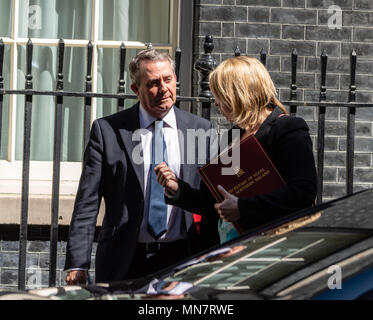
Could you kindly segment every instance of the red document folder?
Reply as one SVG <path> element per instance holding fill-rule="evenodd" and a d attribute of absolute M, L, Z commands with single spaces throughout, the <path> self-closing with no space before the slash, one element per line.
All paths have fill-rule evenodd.
<path fill-rule="evenodd" d="M 256 135 L 250 135 L 228 149 L 224 152 L 220 154 L 218 158 L 198 170 L 201 177 L 217 201 L 221 202 L 225 199 L 218 191 L 217 186 L 220 185 L 230 193 L 240 198 L 245 198 L 265 194 L 282 187 L 285 184 L 279 173 L 255 136 Z M 239 148 L 239 158 L 234 158 L 237 160 L 227 164 L 223 163 L 238 154 L 235 148 Z M 232 223 L 240 234 L 245 231 L 238 223 Z M 222 174 L 222 168 L 232 168 L 230 174 Z"/>

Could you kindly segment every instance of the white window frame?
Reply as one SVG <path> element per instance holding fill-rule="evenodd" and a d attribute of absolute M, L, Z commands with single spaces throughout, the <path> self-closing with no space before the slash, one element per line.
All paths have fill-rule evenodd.
<path fill-rule="evenodd" d="M 9 98 L 9 115 L 7 160 L 0 160 L 0 194 L 20 194 L 22 183 L 22 161 L 15 160 L 16 122 L 17 95 L 12 94 Z M 99 14 L 97 14 L 99 8 L 100 0 L 92 0 L 92 20 L 91 41 L 93 46 L 92 69 L 92 91 L 96 92 L 97 88 L 98 56 L 97 52 L 99 48 L 119 48 L 123 42 L 127 49 L 143 49 L 147 47 L 147 43 L 136 41 L 107 41 L 98 39 L 99 29 Z M 10 66 L 10 90 L 21 89 L 25 88 L 17 88 L 17 70 L 18 64 L 17 53 L 17 45 L 27 45 L 28 38 L 23 38 L 19 37 L 19 0 L 12 0 L 12 23 L 11 38 L 3 38 L 4 44 L 9 45 L 11 49 Z M 30 194 L 41 194 L 50 195 L 52 188 L 53 161 L 30 161 Z M 80 177 L 82 166 L 82 162 L 61 162 L 60 187 L 60 195 L 75 195 Z M 169 43 L 158 45 L 153 43 L 153 48 L 157 49 L 168 50 L 172 56 L 179 43 L 180 28 L 179 24 L 180 18 L 180 0 L 170 0 L 170 26 Z M 58 46 L 59 39 L 30 38 L 34 46 Z M 90 40 L 68 39 L 63 39 L 65 43 L 65 47 L 86 47 Z M 100 98 L 92 98 L 91 117 L 91 123 L 96 119 L 96 100 Z"/>

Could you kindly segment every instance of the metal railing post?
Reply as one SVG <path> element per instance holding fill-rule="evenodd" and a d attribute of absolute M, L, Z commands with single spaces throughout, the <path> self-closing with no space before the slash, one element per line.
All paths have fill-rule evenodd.
<path fill-rule="evenodd" d="M 241 52 L 239 46 L 236 46 L 234 53 L 235 58 L 236 57 L 241 56 Z"/>
<path fill-rule="evenodd" d="M 318 175 L 317 198 L 317 204 L 322 203 L 323 183 L 324 156 L 325 136 L 325 119 L 326 107 L 321 105 L 320 107 L 319 105 L 318 124 L 317 149 L 317 171 Z M 321 61 L 321 81 L 319 101 L 324 103 L 326 100 L 326 81 L 327 59 L 327 55 L 324 49 L 320 57 Z"/>
<path fill-rule="evenodd" d="M 260 54 L 260 60 L 265 67 L 266 65 L 267 52 L 263 49 L 265 48 L 262 48 Z"/>
<path fill-rule="evenodd" d="M 180 95 L 180 81 L 179 76 L 180 72 L 181 56 L 181 50 L 178 46 L 175 51 L 175 65 L 176 83 L 176 94 L 178 98 Z M 180 106 L 180 102 L 178 99 L 175 104 L 178 109 Z"/>
<path fill-rule="evenodd" d="M 20 230 L 19 239 L 19 268 L 18 287 L 21 291 L 25 289 L 26 281 L 26 263 L 27 241 L 27 234 L 28 208 L 29 186 L 30 158 L 30 153 L 32 109 L 32 95 L 25 93 L 24 118 L 24 130 L 23 153 L 22 187 L 21 212 Z M 32 79 L 32 59 L 33 45 L 31 39 L 29 39 L 26 46 L 26 67 L 25 86 L 25 90 L 32 90 L 33 86 Z"/>
<path fill-rule="evenodd" d="M 209 87 L 209 75 L 212 70 L 216 68 L 217 64 L 216 59 L 212 56 L 211 51 L 212 53 L 214 47 L 213 40 L 213 36 L 206 36 L 204 46 L 204 53 L 196 62 L 194 68 L 200 73 L 202 78 L 200 83 L 201 91 L 198 97 L 213 99 L 212 93 Z M 211 102 L 202 102 L 202 117 L 206 119 L 210 119 L 210 114 Z"/>
<path fill-rule="evenodd" d="M 346 192 L 348 195 L 353 193 L 353 182 L 354 160 L 354 145 L 355 125 L 355 121 L 356 107 L 348 107 L 347 123 L 346 152 Z M 353 49 L 350 56 L 350 88 L 348 102 L 356 102 L 356 89 L 355 80 L 356 74 L 357 54 Z"/>
<path fill-rule="evenodd" d="M 92 102 L 92 97 L 85 97 L 84 113 L 83 128 L 83 153 L 89 141 L 90 125 L 91 108 Z M 92 65 L 93 45 L 91 41 L 90 40 L 87 46 L 87 69 L 86 73 L 85 92 L 92 92 L 92 78 L 91 73 Z"/>
<path fill-rule="evenodd" d="M 122 43 L 120 47 L 120 70 L 119 75 L 120 77 L 118 83 L 118 91 L 117 89 L 118 94 L 125 94 L 125 86 L 124 73 L 125 67 L 126 49 L 125 45 L 122 41 Z M 123 98 L 119 98 L 118 101 L 117 108 L 117 112 L 124 110 L 124 105 L 125 99 Z"/>
<path fill-rule="evenodd" d="M 60 174 L 61 151 L 62 143 L 62 129 L 63 115 L 62 111 L 63 105 L 63 96 L 57 96 L 56 99 L 55 120 L 54 139 L 53 166 L 52 195 L 52 208 L 51 215 L 50 238 L 50 245 L 49 286 L 56 286 L 56 280 L 57 256 L 58 236 L 58 227 L 59 205 L 59 196 Z M 59 47 L 58 56 L 58 69 L 56 85 L 56 91 L 63 91 L 63 69 L 64 47 L 64 41 L 60 38 L 58 49 Z"/>
<path fill-rule="evenodd" d="M 290 101 L 296 101 L 297 99 L 297 87 L 296 83 L 297 63 L 297 59 L 298 55 L 296 50 L 295 47 L 292 51 L 291 56 L 291 77 L 290 96 Z M 297 106 L 296 104 L 292 104 L 291 106 L 290 104 L 290 114 L 292 115 L 296 115 L 297 110 Z"/>

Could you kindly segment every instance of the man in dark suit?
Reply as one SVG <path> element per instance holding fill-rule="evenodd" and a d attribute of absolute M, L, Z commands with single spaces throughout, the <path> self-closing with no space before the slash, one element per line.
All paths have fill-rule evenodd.
<path fill-rule="evenodd" d="M 197 188 L 200 180 L 196 171 L 200 164 L 196 161 L 186 161 L 186 151 L 190 152 L 191 139 L 187 139 L 187 130 L 210 130 L 211 122 L 174 107 L 176 99 L 176 78 L 173 61 L 168 54 L 149 49 L 141 52 L 132 61 L 129 67 L 132 81 L 131 88 L 139 98 L 139 103 L 123 111 L 94 121 L 91 131 L 90 139 L 84 154 L 84 164 L 74 207 L 67 246 L 65 269 L 68 273 L 65 281 L 69 284 L 81 284 L 87 281 L 92 247 L 97 217 L 102 196 L 105 201 L 105 214 L 97 248 L 95 263 L 96 271 L 96 282 L 106 282 L 138 277 L 155 272 L 179 261 L 191 254 L 191 239 L 190 235 L 193 231 L 193 214 L 165 204 L 162 190 L 162 199 L 155 200 L 159 184 L 153 184 L 153 166 L 155 147 L 159 141 L 163 141 L 165 159 L 180 177 Z M 210 243 L 204 243 L 205 247 L 218 242 L 217 233 L 205 239 L 210 239 Z M 160 232 L 155 232 L 154 222 L 162 225 Z M 205 157 L 209 155 L 209 141 L 206 141 Z M 200 157 L 198 153 L 198 143 L 194 143 L 196 158 Z M 157 140 L 156 132 L 161 132 L 163 140 Z"/>

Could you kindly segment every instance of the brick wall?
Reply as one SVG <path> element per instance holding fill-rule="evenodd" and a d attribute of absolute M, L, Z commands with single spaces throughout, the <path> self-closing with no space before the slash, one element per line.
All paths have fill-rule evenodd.
<path fill-rule="evenodd" d="M 27 248 L 26 271 L 26 289 L 32 288 L 29 286 L 39 287 L 49 287 L 49 261 L 50 241 L 38 241 L 28 241 Z M 0 289 L 18 289 L 18 258 L 19 242 L 17 241 L 0 240 Z M 57 267 L 56 286 L 66 285 L 65 280 L 66 274 L 63 270 L 65 259 L 65 255 L 66 241 L 58 241 L 57 262 Z M 95 278 L 94 269 L 94 262 L 97 243 L 93 243 L 92 258 L 90 273 L 91 280 L 94 282 Z"/>
<path fill-rule="evenodd" d="M 291 75 L 290 54 L 294 47 L 298 53 L 297 83 L 298 89 L 298 101 L 318 101 L 320 82 L 320 55 L 325 48 L 328 58 L 326 83 L 327 87 L 327 101 L 346 102 L 348 97 L 349 75 L 349 56 L 352 49 L 356 50 L 358 56 L 356 81 L 357 89 L 357 102 L 372 102 L 373 89 L 373 0 L 367 0 L 197 0 L 195 5 L 194 58 L 195 61 L 203 51 L 204 36 L 208 34 L 214 37 L 214 56 L 219 62 L 233 55 L 234 50 L 238 46 L 242 54 L 258 56 L 262 48 L 267 51 L 267 67 L 278 89 L 281 101 L 289 100 Z M 344 195 L 345 189 L 346 110 L 342 108 L 331 108 L 327 110 L 324 185 L 324 201 Z M 373 110 L 366 108 L 356 110 L 354 191 L 373 186 L 372 156 L 373 148 L 372 130 Z M 317 121 L 318 109 L 313 107 L 298 107 L 298 115 L 304 117 L 310 127 L 314 143 L 317 130 Z M 338 5 L 342 10 L 342 29 L 328 29 L 328 19 L 334 13 L 328 13 L 328 8 L 332 5 Z M 228 125 L 214 107 L 211 118 L 219 125 Z M 193 85 L 196 95 L 199 87 L 199 76 L 195 72 Z"/>

